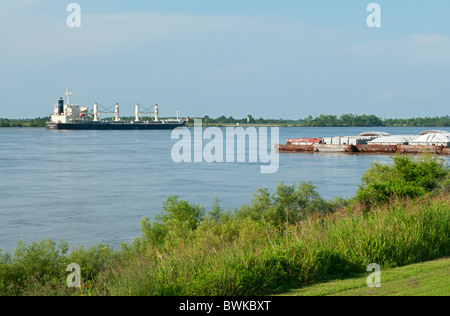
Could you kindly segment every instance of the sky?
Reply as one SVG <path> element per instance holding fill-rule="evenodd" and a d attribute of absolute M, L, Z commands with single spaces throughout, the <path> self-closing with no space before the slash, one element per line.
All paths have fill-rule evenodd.
<path fill-rule="evenodd" d="M 367 24 L 369 0 L 277 0 L 158 0 L 77 0 L 17 0 L 0 2 L 0 118 L 32 118 L 50 115 L 57 100 L 68 88 L 72 93 L 71 102 L 92 108 L 94 102 L 99 103 L 101 111 L 119 103 L 122 116 L 132 116 L 136 102 L 147 108 L 159 103 L 160 117 L 176 116 L 176 110 L 184 117 L 221 116 L 268 118 L 299 119 L 322 114 L 374 114 L 382 118 L 404 118 L 449 115 L 450 93 L 450 4 L 449 0 L 411 1 L 397 0 L 379 1 L 381 27 L 370 28 Z M 81 27 L 69 27 L 67 6 L 73 2 L 80 4 Z"/>

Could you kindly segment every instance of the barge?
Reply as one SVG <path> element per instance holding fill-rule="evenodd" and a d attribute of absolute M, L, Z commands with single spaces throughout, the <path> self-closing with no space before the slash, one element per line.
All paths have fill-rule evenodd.
<path fill-rule="evenodd" d="M 185 125 L 186 120 L 178 117 L 178 111 L 176 119 L 164 120 L 159 120 L 159 111 L 158 104 L 155 105 L 153 111 L 142 112 L 138 104 L 135 105 L 135 120 L 128 121 L 124 121 L 120 118 L 119 109 L 119 104 L 116 103 L 114 112 L 100 111 L 97 103 L 94 103 L 93 112 L 93 120 L 86 119 L 88 108 L 71 104 L 70 101 L 71 92 L 67 90 L 65 94 L 67 99 L 65 104 L 62 96 L 54 106 L 54 110 L 49 122 L 46 122 L 46 128 L 52 130 L 171 130 Z M 114 114 L 114 121 L 103 121 L 99 118 L 101 114 Z M 140 119 L 143 114 L 154 116 L 154 120 L 148 121 L 143 121 Z"/>
<path fill-rule="evenodd" d="M 329 152 L 338 153 L 354 153 L 377 154 L 383 153 L 387 154 L 402 153 L 418 154 L 426 152 L 441 155 L 450 155 L 450 133 L 445 131 L 428 130 L 430 131 L 424 131 L 418 135 L 393 135 L 383 132 L 368 132 L 362 133 L 357 136 L 342 136 L 318 138 L 308 138 L 288 139 L 284 145 L 279 144 L 275 145 L 275 149 L 279 152 L 290 153 L 297 152 L 302 153 L 325 153 Z"/>

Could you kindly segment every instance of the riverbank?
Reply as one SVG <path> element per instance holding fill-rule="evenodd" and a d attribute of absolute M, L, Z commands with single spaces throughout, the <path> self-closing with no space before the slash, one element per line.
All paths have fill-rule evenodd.
<path fill-rule="evenodd" d="M 131 245 L 126 245 L 117 253 L 103 244 L 89 249 L 77 248 L 68 253 L 68 246 L 63 243 L 44 241 L 30 245 L 20 244 L 12 257 L 0 259 L 0 295 L 68 296 L 239 296 L 284 293 L 292 289 L 328 281 L 362 275 L 369 264 L 373 262 L 380 264 L 382 270 L 449 256 L 450 200 L 448 196 L 413 202 L 399 201 L 388 206 L 372 209 L 370 214 L 339 212 L 322 216 L 316 214 L 308 217 L 303 221 L 289 224 L 287 231 L 276 229 L 272 224 L 243 215 L 216 220 L 212 214 L 199 223 L 194 230 L 185 231 L 187 222 L 177 222 L 176 210 L 184 210 L 191 214 L 200 210 L 181 201 L 169 203 L 167 210 L 172 209 L 169 222 L 175 225 L 167 233 L 171 238 L 162 238 L 166 227 L 162 224 L 142 222 L 143 237 Z M 77 263 L 81 268 L 82 283 L 80 288 L 70 288 L 66 286 L 67 266 L 71 263 Z M 294 291 L 293 295 L 301 294 Z"/>
<path fill-rule="evenodd" d="M 289 185 L 280 184 L 273 193 L 263 188 L 256 193 L 253 200 L 232 211 L 222 210 L 217 200 L 209 213 L 201 206 L 181 200 L 176 196 L 168 197 L 161 212 L 152 222 L 146 217 L 141 222 L 141 237 L 115 251 L 107 245 L 101 244 L 88 249 L 81 247 L 72 249 L 65 243 L 46 240 L 28 245 L 21 241 L 12 255 L 0 255 L 0 295 L 48 295 L 163 296 L 247 296 L 276 294 L 300 287 L 362 274 L 370 263 L 377 263 L 383 270 L 450 256 L 450 187 L 448 166 L 436 157 L 426 156 L 415 158 L 396 156 L 391 167 L 375 163 L 363 177 L 361 187 L 353 199 L 325 200 L 318 194 L 315 187 L 307 182 Z M 67 266 L 73 263 L 80 265 L 82 284 L 80 288 L 67 288 Z"/>

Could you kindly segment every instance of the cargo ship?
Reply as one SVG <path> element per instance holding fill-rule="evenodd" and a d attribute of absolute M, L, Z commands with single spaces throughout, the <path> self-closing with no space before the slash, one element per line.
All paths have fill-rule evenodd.
<path fill-rule="evenodd" d="M 299 138 L 287 139 L 285 144 L 276 144 L 275 148 L 278 152 L 291 153 L 350 153 L 373 154 L 383 154 L 403 153 L 418 154 L 426 152 L 435 154 L 450 155 L 450 133 L 445 131 L 437 130 L 426 130 L 417 135 L 391 135 L 385 132 L 368 132 L 362 133 L 356 136 L 341 136 L 317 138 Z"/>
<path fill-rule="evenodd" d="M 159 108 L 157 103 L 152 112 L 146 111 L 141 113 L 139 104 L 135 104 L 135 119 L 130 121 L 124 121 L 120 118 L 119 109 L 119 104 L 116 102 L 114 112 L 104 111 L 99 111 L 98 103 L 94 103 L 93 110 L 93 120 L 85 118 L 89 108 L 76 105 L 70 103 L 70 96 L 73 94 L 67 90 L 65 94 L 67 98 L 65 104 L 62 96 L 54 106 L 54 110 L 49 122 L 46 122 L 46 128 L 52 130 L 169 130 L 184 126 L 186 121 L 185 119 L 179 117 L 179 112 L 177 112 L 177 118 L 162 120 L 159 119 Z M 114 120 L 107 120 L 101 121 L 100 114 L 114 114 Z M 141 120 L 142 115 L 149 115 L 154 116 L 154 120 L 146 121 Z"/>

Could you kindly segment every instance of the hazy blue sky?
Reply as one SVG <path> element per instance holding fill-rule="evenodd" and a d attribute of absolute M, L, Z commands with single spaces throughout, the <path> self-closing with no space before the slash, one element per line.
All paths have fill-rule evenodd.
<path fill-rule="evenodd" d="M 83 0 L 75 1 L 53 0 L 16 0 L 0 2 L 0 117 L 23 118 L 49 115 L 55 102 L 68 87 L 72 91 L 74 103 L 91 107 L 95 101 L 107 108 L 119 101 L 122 115 L 133 115 L 135 102 L 147 107 L 159 103 L 161 116 L 174 116 L 177 109 L 184 116 L 230 116 L 241 118 L 251 114 L 255 117 L 296 119 L 323 114 L 373 114 L 382 117 L 448 116 L 450 99 L 450 0 L 432 1 L 294 0 L 167 0 L 153 1 Z M 367 28 L 367 5 L 373 1 L 381 5 L 381 28 Z M 81 5 L 81 28 L 69 28 L 65 22 L 70 13 L 65 9 L 72 1 Z"/>

